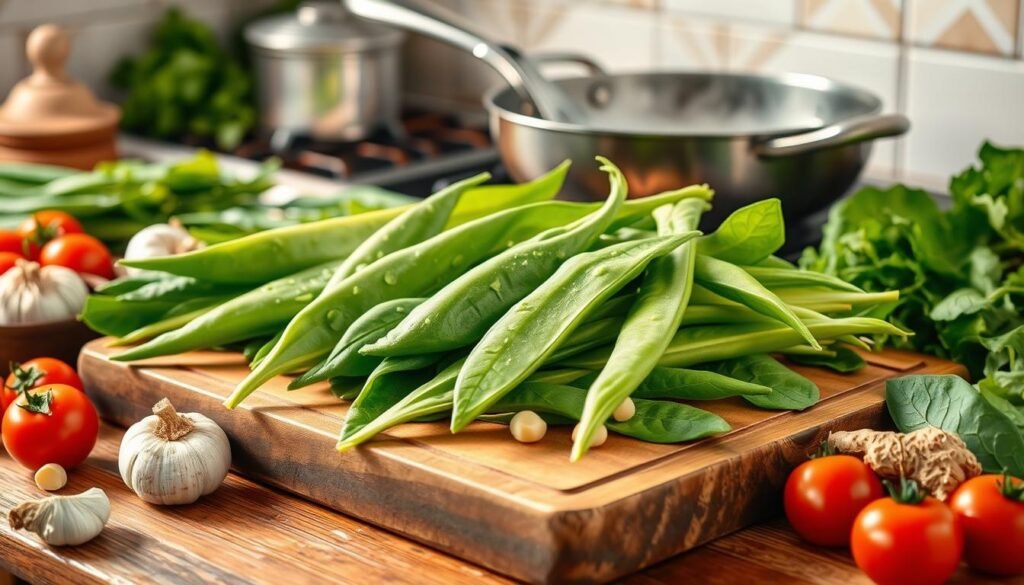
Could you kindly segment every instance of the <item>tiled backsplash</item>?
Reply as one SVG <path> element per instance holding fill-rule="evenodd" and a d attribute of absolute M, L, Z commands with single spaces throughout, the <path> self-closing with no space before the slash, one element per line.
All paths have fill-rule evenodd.
<path fill-rule="evenodd" d="M 942 178 L 970 163 L 980 142 L 987 138 L 1004 144 L 1024 144 L 1024 0 L 431 0 L 436 4 L 459 14 L 490 35 L 533 52 L 573 51 L 589 55 L 611 70 L 715 70 L 761 72 L 800 71 L 828 76 L 869 89 L 882 97 L 885 110 L 908 114 L 914 126 L 908 137 L 879 143 L 869 167 L 872 174 L 941 186 Z M 59 21 L 77 31 L 71 72 L 107 95 L 106 72 L 120 56 L 138 50 L 153 24 L 170 5 L 180 5 L 227 37 L 239 19 L 276 2 L 272 0 L 0 0 L 0 93 L 25 74 L 22 46 L 29 29 L 40 22 Z M 433 41 L 413 37 L 405 50 L 406 86 L 411 93 L 478 108 L 481 94 L 500 79 L 471 57 Z"/>

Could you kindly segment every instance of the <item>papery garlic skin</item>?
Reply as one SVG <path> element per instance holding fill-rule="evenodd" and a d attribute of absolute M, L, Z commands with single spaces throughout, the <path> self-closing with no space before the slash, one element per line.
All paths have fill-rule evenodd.
<path fill-rule="evenodd" d="M 128 429 L 122 440 L 119 452 L 119 471 L 126 485 L 146 502 L 161 505 L 189 504 L 218 489 L 230 469 L 231 455 L 227 437 L 221 428 L 206 416 L 196 413 L 177 414 L 165 399 L 155 407 L 154 412 L 166 405 L 159 415 L 148 416 Z M 168 419 L 178 426 L 169 433 L 167 427 Z"/>
<path fill-rule="evenodd" d="M 128 260 L 144 259 L 181 254 L 202 248 L 204 244 L 195 238 L 179 224 L 155 224 L 142 229 L 131 238 L 127 246 L 124 257 Z M 128 267 L 126 272 L 133 275 L 142 272 L 142 270 Z"/>
<path fill-rule="evenodd" d="M 34 262 L 19 260 L 16 265 L 0 276 L 0 326 L 7 326 L 60 321 L 74 318 L 81 312 L 88 294 L 88 289 L 80 276 L 72 270 L 61 266 L 41 266 Z"/>
<path fill-rule="evenodd" d="M 52 496 L 38 500 L 25 502 L 14 507 L 9 514 L 10 525 L 15 529 L 23 529 L 35 532 L 45 543 L 56 546 L 72 546 L 82 544 L 98 536 L 110 517 L 110 502 L 104 491 L 98 488 L 92 488 L 80 494 L 71 496 Z"/>

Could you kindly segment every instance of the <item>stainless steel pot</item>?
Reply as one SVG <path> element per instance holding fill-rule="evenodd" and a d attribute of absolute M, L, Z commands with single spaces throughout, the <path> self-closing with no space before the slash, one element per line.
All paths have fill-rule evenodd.
<path fill-rule="evenodd" d="M 255 69 L 261 124 L 265 131 L 275 134 L 275 141 L 283 142 L 292 135 L 302 135 L 324 140 L 354 141 L 364 138 L 378 128 L 385 127 L 398 132 L 400 109 L 400 45 L 405 35 L 398 30 L 365 21 L 351 14 L 337 0 L 302 3 L 297 12 L 260 19 L 245 28 L 245 38 L 251 49 Z"/>
<path fill-rule="evenodd" d="M 622 168 L 628 179 L 631 197 L 640 197 L 694 183 L 709 183 L 716 191 L 714 211 L 718 217 L 745 204 L 768 197 L 780 197 L 788 217 L 800 217 L 822 208 L 839 198 L 856 180 L 870 152 L 872 139 L 903 134 L 909 129 L 909 121 L 902 115 L 880 115 L 881 101 L 871 93 L 821 77 L 796 73 L 770 76 L 708 73 L 651 73 L 586 77 L 560 80 L 555 83 L 588 110 L 586 126 L 542 119 L 524 112 L 532 111 L 522 97 L 510 88 L 496 90 L 485 98 L 502 160 L 513 178 L 523 182 L 539 176 L 567 158 L 575 161 L 567 179 L 566 192 L 578 199 L 605 198 L 608 178 L 591 162 L 596 155 L 605 156 Z"/>

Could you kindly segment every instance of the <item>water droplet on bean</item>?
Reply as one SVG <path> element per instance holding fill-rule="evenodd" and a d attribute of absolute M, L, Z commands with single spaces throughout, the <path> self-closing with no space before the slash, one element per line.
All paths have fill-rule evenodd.
<path fill-rule="evenodd" d="M 384 278 L 385 283 L 389 285 L 393 285 L 397 284 L 398 280 L 396 276 L 393 272 L 389 271 L 385 273 Z"/>

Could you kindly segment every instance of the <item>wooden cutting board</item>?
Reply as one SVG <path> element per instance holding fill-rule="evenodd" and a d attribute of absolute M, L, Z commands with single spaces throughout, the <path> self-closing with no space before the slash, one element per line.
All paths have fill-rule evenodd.
<path fill-rule="evenodd" d="M 778 513 L 784 477 L 832 431 L 887 426 L 883 397 L 885 379 L 911 373 L 964 374 L 958 365 L 922 355 L 891 351 L 868 355 L 869 365 L 853 375 L 795 366 L 795 370 L 817 382 L 823 395 L 819 404 L 803 413 L 759 411 L 740 399 L 700 403 L 734 426 L 726 435 L 684 445 L 655 445 L 615 435 L 576 464 L 567 461 L 571 442 L 568 429 L 553 429 L 539 444 L 523 445 L 512 440 L 505 426 L 478 422 L 459 435 L 449 434 L 446 422 L 404 425 L 344 456 L 333 449 L 347 408 L 322 385 L 294 392 L 286 392 L 287 378 L 274 379 L 233 412 L 220 405 L 249 370 L 238 354 L 201 352 L 129 365 L 108 361 L 105 340 L 96 340 L 83 349 L 78 370 L 102 416 L 126 427 L 143 417 L 158 400 L 167 396 L 181 412 L 203 412 L 221 425 L 232 441 L 234 465 L 239 472 L 516 578 L 532 582 L 606 582 Z M 273 518 L 267 518 L 267 546 L 273 546 Z"/>

